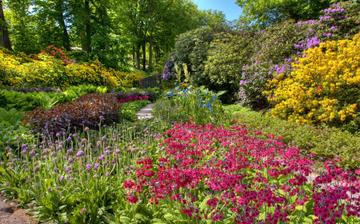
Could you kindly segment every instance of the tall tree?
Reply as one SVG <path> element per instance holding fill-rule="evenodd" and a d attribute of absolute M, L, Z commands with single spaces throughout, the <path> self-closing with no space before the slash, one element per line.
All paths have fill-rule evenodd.
<path fill-rule="evenodd" d="M 241 19 L 251 24 L 255 24 L 265 26 L 282 20 L 291 19 L 297 20 L 308 19 L 314 18 L 318 16 L 321 10 L 329 6 L 332 0 L 237 0 L 237 2 L 242 8 L 242 15 Z"/>
<path fill-rule="evenodd" d="M 70 39 L 66 23 L 67 23 L 68 19 L 68 0 L 34 0 L 33 11 L 36 22 L 36 25 L 39 37 L 40 46 L 43 48 L 49 45 L 55 45 L 59 47 L 62 47 L 67 50 L 70 50 Z"/>
<path fill-rule="evenodd" d="M 28 53 L 35 53 L 38 49 L 38 36 L 35 27 L 34 15 L 31 12 L 32 0 L 7 0 L 8 6 L 11 11 L 11 24 L 10 29 L 11 27 L 12 41 L 14 46 L 14 50 L 23 52 Z"/>
<path fill-rule="evenodd" d="M 9 39 L 9 34 L 6 21 L 5 18 L 3 7 L 3 2 L 4 1 L 0 0 L 0 47 L 2 47 L 6 48 L 10 50 L 12 49 L 11 46 L 10 37 Z"/>

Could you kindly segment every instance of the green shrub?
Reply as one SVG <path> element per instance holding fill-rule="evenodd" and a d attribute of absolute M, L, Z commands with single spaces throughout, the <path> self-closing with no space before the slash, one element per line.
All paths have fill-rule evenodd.
<path fill-rule="evenodd" d="M 186 64 L 188 68 L 191 75 L 191 80 L 192 84 L 199 85 L 206 85 L 206 79 L 204 79 L 203 73 L 205 66 L 204 62 L 206 61 L 207 57 L 207 52 L 214 37 L 215 31 L 208 27 L 203 27 L 185 33 L 180 35 L 179 36 L 176 41 L 174 50 L 172 54 L 173 59 L 175 63 L 179 65 Z"/>
<path fill-rule="evenodd" d="M 253 51 L 254 33 L 247 31 L 241 31 L 239 32 L 218 34 L 211 43 L 208 53 L 208 57 L 205 63 L 205 69 L 203 75 L 208 87 L 212 90 L 216 91 L 225 90 L 227 91 L 225 99 L 230 100 L 234 99 L 234 95 L 238 90 L 240 81 L 242 77 L 242 67 L 247 63 L 248 63 Z"/>
<path fill-rule="evenodd" d="M 329 158 L 340 157 L 342 166 L 349 168 L 358 168 L 360 163 L 360 153 L 359 149 L 360 141 L 360 136 L 352 134 L 351 133 L 334 128 L 324 127 L 315 127 L 308 125 L 302 125 L 271 117 L 267 114 L 263 114 L 249 110 L 238 105 L 231 105 L 225 107 L 226 112 L 231 114 L 232 119 L 244 124 L 249 128 L 261 131 L 267 134 L 275 134 L 283 137 L 285 142 L 291 145 L 297 146 L 308 152 L 313 152 L 317 154 L 319 158 Z"/>
<path fill-rule="evenodd" d="M 266 98 L 262 93 L 265 89 L 267 81 L 272 77 L 273 69 L 275 65 L 284 63 L 285 59 L 296 53 L 296 49 L 294 49 L 294 44 L 298 43 L 301 40 L 305 39 L 308 34 L 308 32 L 306 28 L 298 26 L 292 21 L 287 21 L 277 24 L 257 33 L 255 38 L 253 54 L 249 59 L 247 64 L 242 67 L 242 74 L 238 97 L 240 103 L 255 109 L 261 109 L 267 107 L 268 105 Z"/>
<path fill-rule="evenodd" d="M 68 87 L 72 85 L 76 85 L 87 84 L 108 86 L 111 87 L 124 86 L 128 87 L 137 84 L 145 75 L 141 72 L 124 72 L 118 71 L 104 67 L 100 62 L 96 60 L 92 62 L 84 63 L 66 63 L 50 55 L 43 53 L 38 54 L 33 58 L 21 55 L 14 55 L 6 51 L 0 50 L 0 84 L 19 88 L 20 87 Z"/>
<path fill-rule="evenodd" d="M 0 107 L 4 108 L 9 110 L 13 108 L 20 111 L 30 111 L 38 107 L 41 107 L 45 109 L 49 109 L 59 103 L 68 102 L 74 100 L 79 97 L 86 94 L 98 92 L 99 93 L 103 93 L 107 92 L 107 87 L 100 87 L 89 85 L 82 85 L 78 86 L 73 86 L 68 88 L 63 92 L 30 92 L 26 93 L 9 90 L 0 90 Z"/>

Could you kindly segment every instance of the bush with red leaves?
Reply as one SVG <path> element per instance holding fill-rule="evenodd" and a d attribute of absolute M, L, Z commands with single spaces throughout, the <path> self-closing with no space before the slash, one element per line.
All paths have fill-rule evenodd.
<path fill-rule="evenodd" d="M 92 129 L 98 129 L 100 125 L 111 125 L 119 120 L 119 113 L 120 105 L 117 101 L 115 94 L 89 94 L 79 98 L 75 101 L 56 106 L 49 110 L 37 109 L 31 112 L 27 113 L 24 122 L 29 124 L 35 132 L 42 133 L 53 136 L 53 135 L 65 133 L 69 131 L 81 130 L 85 127 Z"/>
<path fill-rule="evenodd" d="M 51 56 L 60 60 L 63 61 L 64 65 L 67 65 L 71 63 L 71 60 L 64 51 L 60 48 L 58 48 L 53 45 L 49 45 L 46 49 L 41 51 L 41 53 L 51 55 Z"/>

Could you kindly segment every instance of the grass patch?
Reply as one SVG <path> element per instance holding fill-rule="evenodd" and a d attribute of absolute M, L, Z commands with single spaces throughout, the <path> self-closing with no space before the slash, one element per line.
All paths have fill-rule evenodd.
<path fill-rule="evenodd" d="M 341 160 L 341 165 L 346 168 L 354 169 L 359 167 L 360 161 L 360 153 L 359 149 L 360 143 L 360 136 L 358 135 L 352 134 L 346 131 L 342 131 L 336 128 L 324 127 L 326 126 L 316 127 L 308 125 L 301 125 L 269 116 L 269 115 L 258 112 L 250 111 L 252 110 L 236 105 L 225 106 L 225 111 L 231 115 L 232 119 L 244 124 L 249 128 L 255 130 L 260 130 L 266 134 L 275 134 L 283 137 L 285 142 L 291 145 L 297 146 L 306 151 L 316 153 L 321 160 L 339 157 Z"/>

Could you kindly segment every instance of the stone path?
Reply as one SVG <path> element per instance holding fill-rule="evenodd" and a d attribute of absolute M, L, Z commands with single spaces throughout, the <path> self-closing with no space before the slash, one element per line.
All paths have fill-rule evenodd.
<path fill-rule="evenodd" d="M 148 104 L 148 105 L 140 110 L 137 114 L 137 118 L 140 120 L 149 119 L 153 118 L 152 112 L 154 105 L 155 104 Z"/>
<path fill-rule="evenodd" d="M 16 203 L 12 202 L 6 202 L 4 198 L 0 195 L 0 224 L 36 224 L 37 222 L 32 218 L 22 209 L 18 209 Z"/>

